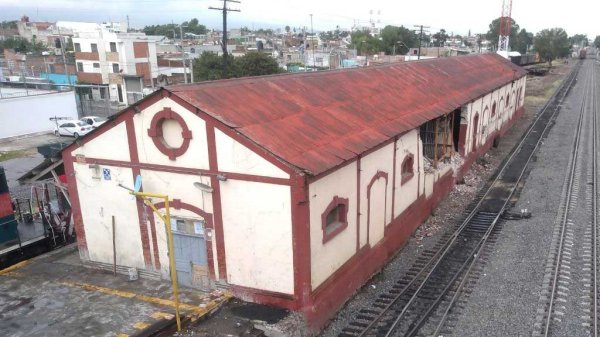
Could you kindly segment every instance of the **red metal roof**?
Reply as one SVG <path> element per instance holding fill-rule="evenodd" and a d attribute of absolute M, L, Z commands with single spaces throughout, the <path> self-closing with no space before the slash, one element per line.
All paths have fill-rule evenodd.
<path fill-rule="evenodd" d="M 169 91 L 229 126 L 286 162 L 311 174 L 316 175 L 356 157 L 360 154 L 402 133 L 415 128 L 430 120 L 452 111 L 526 74 L 524 70 L 495 54 L 484 54 L 426 60 L 368 68 L 226 80 L 168 87 Z"/>

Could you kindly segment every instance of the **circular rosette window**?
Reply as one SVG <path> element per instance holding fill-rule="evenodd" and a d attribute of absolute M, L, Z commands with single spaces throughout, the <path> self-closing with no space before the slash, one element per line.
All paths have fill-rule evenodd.
<path fill-rule="evenodd" d="M 174 160 L 185 153 L 189 147 L 192 137 L 192 133 L 181 116 L 169 108 L 165 108 L 156 114 L 155 114 L 151 122 L 151 126 L 148 130 L 148 134 L 152 139 L 154 144 L 160 152 L 166 155 L 170 160 Z"/>

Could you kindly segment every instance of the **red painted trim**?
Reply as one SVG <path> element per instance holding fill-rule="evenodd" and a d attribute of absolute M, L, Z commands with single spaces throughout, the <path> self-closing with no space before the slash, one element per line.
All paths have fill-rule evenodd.
<path fill-rule="evenodd" d="M 125 121 L 136 113 L 136 110 L 143 110 L 159 101 L 163 98 L 163 87 L 151 95 L 145 97 L 131 106 L 123 110 L 117 114 L 111 117 L 112 119 L 96 128 L 89 133 L 79 138 L 77 142 L 73 142 L 60 152 L 64 155 L 65 153 L 70 154 L 75 149 L 91 141 L 118 124 Z"/>
<path fill-rule="evenodd" d="M 375 182 L 381 178 L 385 178 L 384 201 L 384 232 L 385 230 L 385 225 L 387 225 L 386 221 L 387 221 L 386 217 L 387 209 L 387 197 L 388 177 L 388 173 L 382 171 L 378 171 L 372 178 L 367 187 L 367 232 L 366 230 L 367 235 L 367 239 L 366 241 L 368 246 L 370 243 L 370 225 L 371 195 L 371 189 Z"/>
<path fill-rule="evenodd" d="M 169 94 L 169 98 L 190 111 L 190 112 L 194 113 L 204 120 L 207 126 L 210 126 L 215 128 L 247 147 L 254 152 L 280 169 L 289 174 L 297 173 L 298 169 L 295 166 L 278 157 L 263 147 L 244 135 L 232 129 L 232 126 L 226 124 L 187 102 L 176 94 L 167 90 Z"/>
<path fill-rule="evenodd" d="M 336 196 L 332 200 L 321 215 L 322 241 L 323 245 L 324 244 L 332 239 L 348 227 L 348 218 L 347 218 L 349 203 L 349 199 Z M 326 232 L 327 222 L 327 215 L 334 210 L 337 206 L 343 206 L 343 208 L 338 216 L 341 224 L 336 229 L 329 233 Z"/>
<path fill-rule="evenodd" d="M 192 133 L 185 121 L 181 116 L 170 108 L 166 108 L 156 113 L 152 118 L 150 127 L 147 131 L 157 149 L 162 153 L 169 157 L 170 160 L 174 160 L 178 157 L 186 153 L 186 152 L 189 147 L 192 137 Z M 183 140 L 181 146 L 174 148 L 167 145 L 163 137 L 162 131 L 163 123 L 169 120 L 173 120 L 179 124 L 182 130 L 181 135 Z"/>
<path fill-rule="evenodd" d="M 125 161 L 105 159 L 89 157 L 85 157 L 86 163 L 91 163 L 95 164 L 129 168 L 138 168 L 142 170 L 150 170 L 166 172 L 179 174 L 198 175 L 212 176 L 221 175 L 228 179 L 237 180 L 256 182 L 289 186 L 291 183 L 291 179 L 269 177 L 253 175 L 219 171 L 208 170 L 188 168 L 144 163 L 133 163 Z"/>
<path fill-rule="evenodd" d="M 361 174 L 361 157 L 359 156 L 356 163 L 357 167 L 357 194 L 356 227 L 356 250 L 357 254 L 360 249 L 360 219 L 361 213 L 360 209 L 361 189 L 361 184 L 360 180 Z"/>
<path fill-rule="evenodd" d="M 179 199 L 172 199 L 169 206 L 177 210 L 182 209 L 187 210 L 201 217 L 205 220 L 205 228 L 213 228 L 213 215 L 191 204 L 183 202 Z M 209 270 L 209 274 L 212 280 L 215 280 L 215 276 L 214 263 L 212 251 L 212 238 L 209 236 L 205 236 L 206 247 L 207 255 L 207 261 Z M 166 206 L 164 202 L 158 202 L 153 205 L 158 209 L 162 209 Z M 152 216 L 152 223 L 154 223 L 154 216 Z M 166 226 L 170 226 L 170 224 L 165 224 Z"/>
<path fill-rule="evenodd" d="M 226 252 L 224 240 L 224 235 L 220 187 L 220 182 L 215 175 L 210 176 L 211 182 L 211 186 L 213 189 L 213 201 L 214 223 L 214 228 L 217 251 L 217 257 L 219 273 L 219 277 L 222 279 L 227 280 L 226 260 Z M 214 172 L 218 172 L 218 168 L 217 153 L 215 137 L 215 128 L 207 123 L 206 128 L 209 162 L 209 169 Z"/>
<path fill-rule="evenodd" d="M 140 236 L 144 262 L 146 269 L 152 269 L 152 262 L 150 248 L 150 237 L 153 233 L 148 233 L 148 226 L 144 214 L 144 203 L 140 198 L 136 198 L 136 208 L 140 232 Z M 137 146 L 137 142 L 134 125 L 133 117 L 126 119 L 125 123 L 131 162 L 135 163 L 139 161 Z M 136 167 L 132 167 L 132 186 L 135 181 L 136 177 L 141 174 L 140 169 Z"/>
<path fill-rule="evenodd" d="M 308 304 L 310 300 L 311 284 L 311 253 L 310 224 L 309 191 L 305 175 L 295 174 L 292 178 L 293 182 L 290 189 L 291 199 L 292 233 L 294 276 L 294 293 L 300 307 Z"/>
<path fill-rule="evenodd" d="M 404 158 L 401 167 L 401 185 L 403 185 L 409 181 L 414 177 L 414 158 L 413 154 L 409 153 Z M 405 171 L 405 166 L 407 165 L 410 164 L 410 171 Z"/>
<path fill-rule="evenodd" d="M 310 310 L 303 310 L 311 331 L 317 331 L 325 325 L 328 321 L 356 291 L 391 258 L 408 240 L 412 232 L 428 217 L 431 212 L 450 191 L 454 184 L 452 173 L 450 172 L 437 181 L 434 187 L 434 193 L 431 198 L 420 197 L 387 226 L 384 238 L 373 249 L 366 246 L 355 255 L 312 292 Z"/>
<path fill-rule="evenodd" d="M 154 217 L 154 213 L 148 213 L 150 214 L 149 219 L 151 227 L 153 244 L 154 255 L 155 265 L 156 270 L 160 270 L 161 269 L 161 265 L 159 253 L 158 248 L 157 237 L 156 226 Z"/>
<path fill-rule="evenodd" d="M 398 138 L 396 137 L 394 141 L 393 163 L 392 182 L 392 191 L 391 212 L 391 219 L 395 219 L 395 199 L 396 183 L 396 179 L 397 171 L 396 173 L 397 165 L 397 142 Z"/>
<path fill-rule="evenodd" d="M 232 285 L 229 289 L 235 297 L 248 302 L 259 303 L 284 308 L 290 310 L 300 310 L 302 307 L 296 299 L 294 295 L 276 292 L 262 290 L 240 286 Z"/>
<path fill-rule="evenodd" d="M 67 186 L 70 198 L 74 223 L 74 227 L 77 239 L 77 245 L 81 256 L 88 258 L 87 242 L 86 238 L 85 227 L 83 223 L 81 208 L 77 186 L 77 181 L 75 176 L 74 163 L 74 158 L 70 155 L 70 151 L 62 154 L 67 182 Z"/>

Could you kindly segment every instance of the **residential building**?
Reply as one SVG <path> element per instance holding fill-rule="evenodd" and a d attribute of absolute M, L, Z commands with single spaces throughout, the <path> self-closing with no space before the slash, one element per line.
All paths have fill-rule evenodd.
<path fill-rule="evenodd" d="M 147 36 L 143 33 L 127 33 L 122 26 L 111 23 L 96 25 L 91 29 L 83 31 L 78 30 L 74 32 L 73 42 L 75 53 L 78 81 L 88 84 L 104 85 L 100 89 L 102 98 L 107 94 L 111 101 L 127 105 L 141 99 L 143 87 L 153 87 L 157 76 L 159 75 L 156 48 L 156 44 L 164 37 L 152 36 Z"/>
<path fill-rule="evenodd" d="M 112 270 L 113 257 L 121 267 L 134 267 L 148 275 L 169 279 L 169 270 L 175 268 L 180 285 L 209 290 L 221 285 L 242 299 L 300 311 L 313 331 L 323 326 L 344 303 L 406 243 L 411 234 L 449 192 L 479 155 L 483 155 L 523 112 L 526 71 L 493 53 L 353 69 L 214 81 L 162 88 L 124 111 L 62 152 L 81 259 L 87 264 Z M 164 224 L 140 199 L 134 199 L 123 186 L 131 189 L 140 178 L 142 191 L 169 195 L 171 223 Z M 169 266 L 167 231 L 173 231 L 176 266 Z M 153 199 L 154 207 L 163 211 L 166 206 L 162 199 Z M 112 233 L 112 218 L 117 225 Z"/>

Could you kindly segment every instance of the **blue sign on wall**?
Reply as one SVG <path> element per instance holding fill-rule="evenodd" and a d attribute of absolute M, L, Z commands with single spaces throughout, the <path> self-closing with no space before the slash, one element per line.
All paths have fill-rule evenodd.
<path fill-rule="evenodd" d="M 106 168 L 103 168 L 103 174 L 104 180 L 111 180 L 111 174 L 110 169 Z"/>

